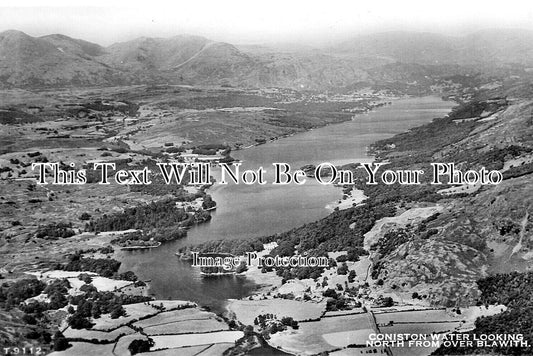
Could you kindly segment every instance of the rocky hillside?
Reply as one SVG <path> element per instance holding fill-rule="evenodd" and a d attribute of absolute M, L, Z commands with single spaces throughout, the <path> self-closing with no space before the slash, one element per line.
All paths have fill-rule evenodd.
<path fill-rule="evenodd" d="M 446 189 L 426 186 L 422 191 L 405 187 L 384 187 L 366 188 L 369 195 L 383 201 L 396 201 L 399 208 L 397 216 L 416 207 L 429 205 L 438 207 L 438 212 L 417 222 L 398 218 L 375 232 L 373 277 L 384 280 L 386 287 L 398 286 L 398 290 L 412 290 L 431 296 L 435 304 L 464 305 L 475 302 L 479 296 L 476 280 L 490 274 L 529 270 L 533 256 L 532 219 L 533 209 L 532 181 L 533 167 L 533 103 L 532 99 L 508 96 L 510 91 L 498 91 L 481 95 L 492 98 L 476 100 L 455 110 L 448 119 L 441 119 L 389 140 L 378 143 L 375 147 L 381 159 L 392 159 L 392 168 L 410 169 L 417 168 L 429 169 L 429 162 L 453 162 L 463 171 L 485 167 L 502 171 L 504 180 L 498 185 L 457 186 Z"/>

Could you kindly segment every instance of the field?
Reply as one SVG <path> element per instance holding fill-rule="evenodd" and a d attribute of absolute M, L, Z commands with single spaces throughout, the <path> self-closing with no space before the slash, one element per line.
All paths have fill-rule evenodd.
<path fill-rule="evenodd" d="M 137 355 L 144 356 L 174 356 L 178 354 L 181 356 L 218 356 L 223 354 L 227 350 L 234 346 L 234 343 L 219 343 L 215 344 L 195 346 L 191 346 L 176 348 L 172 348 L 163 350 L 151 351 L 147 353 L 140 353 Z"/>
<path fill-rule="evenodd" d="M 100 318 L 95 320 L 94 330 L 112 330 L 118 328 L 123 325 L 125 325 L 133 321 L 150 317 L 160 313 L 159 306 L 162 305 L 167 309 L 179 308 L 187 306 L 195 306 L 195 304 L 193 303 L 181 301 L 171 301 L 158 300 L 147 303 L 140 303 L 125 305 L 124 308 L 126 310 L 127 316 L 115 319 L 111 319 L 109 315 L 104 315 Z"/>
<path fill-rule="evenodd" d="M 351 344 L 365 345 L 368 334 L 375 332 L 372 319 L 369 314 L 365 314 L 323 318 L 318 321 L 308 322 L 300 322 L 298 330 L 285 331 L 272 335 L 268 343 L 275 347 L 278 347 L 289 352 L 306 355 L 311 355 L 334 350 L 345 347 Z"/>
<path fill-rule="evenodd" d="M 108 278 L 98 276 L 93 278 L 92 283 L 93 286 L 100 291 L 108 291 L 119 290 L 125 287 L 133 284 L 133 282 L 125 281 L 115 280 Z M 85 283 L 77 278 L 69 278 L 68 280 L 74 289 L 78 289 L 85 284 Z"/>
<path fill-rule="evenodd" d="M 192 307 L 184 309 L 162 311 L 153 307 L 162 305 L 167 309 L 178 308 L 184 306 L 184 302 L 176 301 L 155 301 L 150 305 L 143 303 L 125 305 L 128 316 L 110 320 L 109 315 L 103 315 L 98 319 L 94 319 L 95 325 L 92 330 L 79 330 L 68 328 L 64 331 L 64 335 L 71 341 L 72 347 L 57 355 L 108 355 L 112 350 L 115 355 L 129 355 L 128 347 L 133 340 L 148 340 L 148 336 L 156 342 L 153 350 L 159 350 L 155 355 L 193 355 L 197 354 L 206 355 L 217 355 L 234 345 L 234 341 L 242 337 L 242 331 L 230 331 L 228 325 L 214 314 Z M 95 342 L 105 343 L 91 350 L 90 345 Z M 143 319 L 133 323 L 130 322 L 139 318 Z"/>
<path fill-rule="evenodd" d="M 95 339 L 101 342 L 112 342 L 116 340 L 123 335 L 127 335 L 135 333 L 135 331 L 129 327 L 123 326 L 109 332 L 103 331 L 93 330 L 77 329 L 67 328 L 63 333 L 66 338 L 71 339 L 78 339 L 91 340 Z"/>
<path fill-rule="evenodd" d="M 148 335 L 169 335 L 192 333 L 198 333 L 207 332 L 228 330 L 229 328 L 227 324 L 213 319 L 202 319 L 200 320 L 190 320 L 174 322 L 170 322 L 165 324 L 155 325 L 143 328 L 144 332 Z"/>
<path fill-rule="evenodd" d="M 72 347 L 64 351 L 59 351 L 53 352 L 48 355 L 53 356 L 90 356 L 111 355 L 114 348 L 114 344 L 105 344 L 101 345 L 85 342 L 72 342 Z"/>
<path fill-rule="evenodd" d="M 197 333 L 219 331 L 229 329 L 228 325 L 220 320 L 211 313 L 200 310 L 196 308 L 178 310 L 161 313 L 153 317 L 134 323 L 135 327 L 141 327 L 147 335 L 159 335 L 176 334 Z"/>
<path fill-rule="evenodd" d="M 139 320 L 135 325 L 143 328 L 152 326 L 157 325 L 165 324 L 170 322 L 174 322 L 192 320 L 207 320 L 213 317 L 211 313 L 204 311 L 196 309 L 190 308 L 185 309 L 170 311 L 163 312 L 156 315 L 147 319 Z"/>
<path fill-rule="evenodd" d="M 219 332 L 204 333 L 181 335 L 173 335 L 153 336 L 152 338 L 155 343 L 154 350 L 165 348 L 177 348 L 189 346 L 204 345 L 223 343 L 232 343 L 242 337 L 243 333 L 240 331 L 221 331 Z"/>
<path fill-rule="evenodd" d="M 175 356 L 178 351 L 180 356 L 188 356 L 203 355 L 202 351 L 209 349 L 212 345 L 201 345 L 197 346 L 184 347 L 177 349 L 167 349 L 147 352 L 145 353 L 140 353 L 137 355 L 146 356 Z M 225 344 L 220 344 L 223 345 Z"/>
<path fill-rule="evenodd" d="M 302 302 L 294 300 L 282 299 L 268 299 L 264 300 L 230 300 L 227 309 L 236 314 L 236 319 L 245 325 L 254 325 L 254 320 L 258 315 L 270 313 L 278 316 L 279 319 L 288 316 L 293 318 L 298 321 L 316 319 L 320 317 L 325 310 L 325 303 Z"/>

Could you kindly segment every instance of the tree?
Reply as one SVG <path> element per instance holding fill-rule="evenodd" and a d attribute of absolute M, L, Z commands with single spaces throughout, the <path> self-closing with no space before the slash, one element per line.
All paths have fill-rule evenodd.
<path fill-rule="evenodd" d="M 204 198 L 202 205 L 202 208 L 205 209 L 210 209 L 216 206 L 216 202 L 214 201 L 210 195 L 206 195 Z"/>
<path fill-rule="evenodd" d="M 137 277 L 133 271 L 127 271 L 123 273 L 122 272 L 119 276 L 119 279 L 129 281 L 136 282 L 138 278 Z"/>
<path fill-rule="evenodd" d="M 332 289 L 330 288 L 323 292 L 323 296 L 325 297 L 334 298 L 336 299 L 337 297 L 337 293 Z"/>
<path fill-rule="evenodd" d="M 98 304 L 96 303 L 94 303 L 91 312 L 91 314 L 94 319 L 96 319 L 100 318 L 101 314 L 102 314 L 101 310 Z"/>
<path fill-rule="evenodd" d="M 130 351 L 131 355 L 134 355 L 142 352 L 146 352 L 150 351 L 150 346 L 151 348 L 154 344 L 154 343 L 152 339 L 148 338 L 148 340 L 140 339 L 133 340 L 128 347 L 129 352 Z"/>
<path fill-rule="evenodd" d="M 281 320 L 281 322 L 283 325 L 290 326 L 294 329 L 299 329 L 298 322 L 291 317 L 283 317 Z"/>
<path fill-rule="evenodd" d="M 116 305 L 111 311 L 110 315 L 111 319 L 116 319 L 122 316 L 126 316 L 126 312 L 122 305 Z"/>
<path fill-rule="evenodd" d="M 92 282 L 92 278 L 89 274 L 85 273 L 81 273 L 78 277 L 78 279 L 82 281 L 87 284 L 93 283 Z"/>
<path fill-rule="evenodd" d="M 323 279 L 322 286 L 323 288 L 328 286 L 328 281 L 327 277 L 324 277 Z"/>
<path fill-rule="evenodd" d="M 385 307 L 390 307 L 394 305 L 394 301 L 393 301 L 392 297 L 385 297 L 384 299 L 383 297 L 382 306 Z"/>
<path fill-rule="evenodd" d="M 22 318 L 23 321 L 27 324 L 33 325 L 37 324 L 37 321 L 33 315 L 28 314 L 24 314 Z"/>
<path fill-rule="evenodd" d="M 338 275 L 346 275 L 348 272 L 348 267 L 346 263 L 347 262 L 343 262 L 337 269 L 337 270 Z"/>
<path fill-rule="evenodd" d="M 72 329 L 88 329 L 92 328 L 93 324 L 85 317 L 80 314 L 80 313 L 76 312 L 69 317 L 68 322 Z"/>
<path fill-rule="evenodd" d="M 252 336 L 254 332 L 253 326 L 249 325 L 248 325 L 244 328 L 243 333 L 244 331 L 244 336 L 247 337 Z"/>
<path fill-rule="evenodd" d="M 61 332 L 57 331 L 54 336 L 53 341 L 53 347 L 54 351 L 63 351 L 67 349 L 67 348 L 71 346 Z"/>
<path fill-rule="evenodd" d="M 336 262 L 342 263 L 340 262 L 346 262 L 348 260 L 347 255 L 341 255 L 336 258 Z"/>

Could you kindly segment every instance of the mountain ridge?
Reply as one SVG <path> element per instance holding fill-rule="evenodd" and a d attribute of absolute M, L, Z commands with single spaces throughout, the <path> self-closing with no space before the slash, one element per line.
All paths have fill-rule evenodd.
<path fill-rule="evenodd" d="M 281 48 L 270 48 L 263 46 L 239 46 L 194 35 L 179 35 L 167 38 L 142 37 L 104 47 L 94 43 L 60 34 L 33 37 L 16 30 L 8 30 L 0 33 L 0 87 L 27 87 L 86 86 L 165 83 L 180 84 L 206 84 L 254 87 L 276 86 L 280 87 L 321 89 L 348 86 L 362 81 L 391 80 L 402 77 L 407 64 L 439 66 L 450 65 L 469 67 L 474 71 L 488 70 L 513 65 L 525 67 L 533 65 L 533 32 L 525 30 L 487 30 L 460 37 L 456 37 L 437 34 L 399 31 L 357 36 L 349 40 L 324 48 L 301 47 L 292 51 Z M 418 78 L 425 70 L 419 71 L 416 66 L 410 66 L 414 72 L 409 75 Z M 388 79 L 381 73 L 383 69 L 389 72 Z"/>

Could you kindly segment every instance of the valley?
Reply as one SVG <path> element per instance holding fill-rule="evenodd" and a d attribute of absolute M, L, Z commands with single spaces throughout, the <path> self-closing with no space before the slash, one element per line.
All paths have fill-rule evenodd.
<path fill-rule="evenodd" d="M 62 35 L 33 37 L 19 31 L 0 32 L 0 342 L 10 348 L 36 348 L 50 355 L 172 355 L 316 354 L 349 355 L 368 352 L 395 355 L 464 354 L 473 350 L 462 347 L 394 347 L 386 344 L 366 345 L 370 336 L 408 333 L 432 335 L 480 335 L 484 333 L 517 333 L 532 345 L 531 318 L 531 200 L 533 94 L 529 32 L 504 31 L 505 37 L 485 31 L 461 38 L 427 34 L 397 33 L 359 38 L 324 49 L 293 51 L 215 42 L 202 37 L 142 38 L 105 47 Z M 353 173 L 353 183 L 326 187 L 313 183 L 305 187 L 217 186 L 221 173 L 215 164 L 238 162 L 248 169 L 278 161 L 301 168 L 327 161 Z M 249 267 L 220 276 L 205 275 L 180 258 L 195 252 L 225 254 L 238 257 L 250 251 L 262 256 L 304 256 L 329 260 L 329 267 Z M 443 175 L 442 184 L 431 185 L 432 162 L 453 163 L 460 170 L 497 170 L 504 180 L 494 185 L 455 184 Z M 157 163 L 211 163 L 214 173 L 207 184 L 165 184 Z M 428 177 L 420 185 L 384 184 L 369 185 L 361 162 L 380 162 L 387 170 L 424 171 Z M 86 168 L 85 184 L 51 184 L 54 173 L 49 165 L 44 171 L 47 184 L 38 184 L 39 172 L 33 165 L 57 162 L 64 175 Z M 152 169 L 152 184 L 136 184 L 127 176 L 121 185 L 111 178 L 120 170 L 140 171 Z M 528 354 L 528 347 L 506 348 L 495 345 L 474 352 Z M 107 175 L 111 184 L 99 184 L 102 173 L 90 173 L 95 164 L 115 164 Z M 472 49 L 470 42 L 485 43 Z"/>

